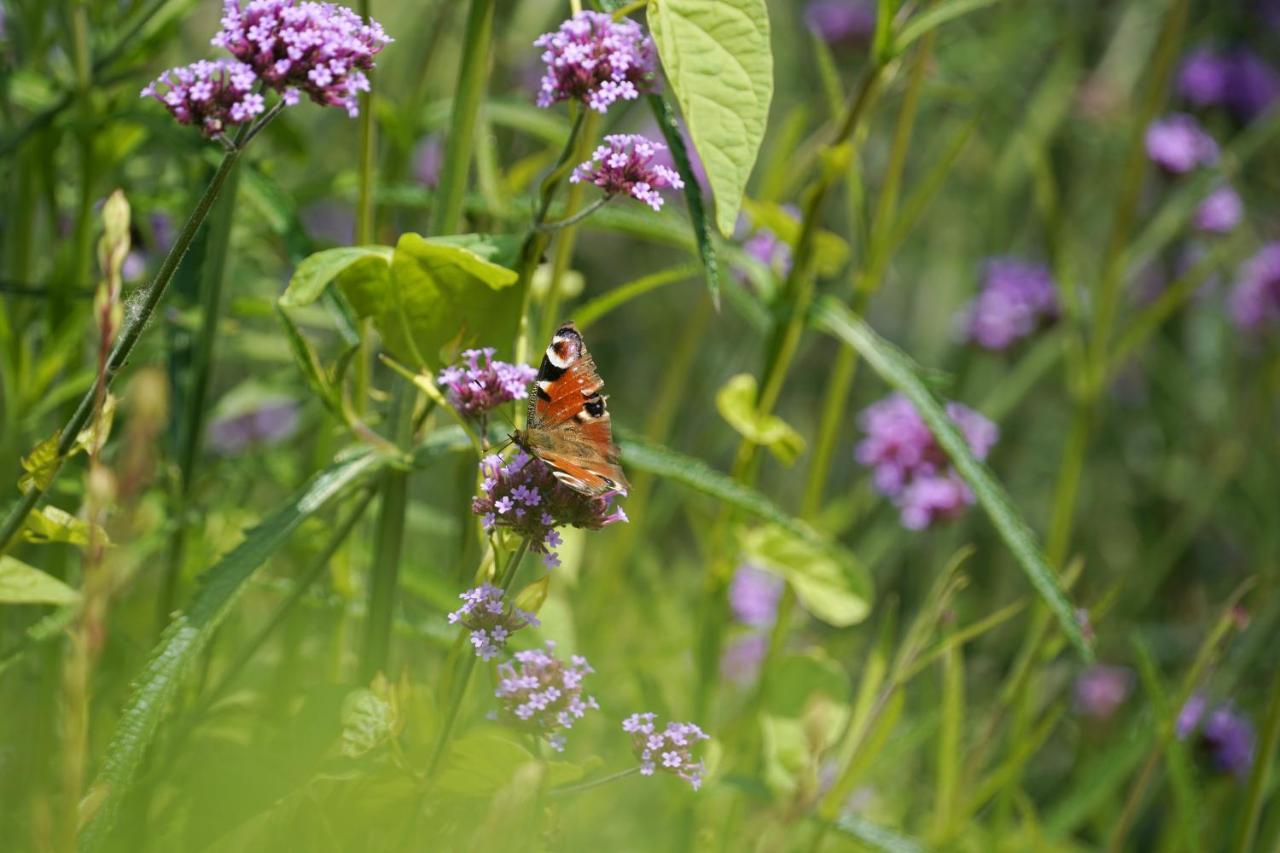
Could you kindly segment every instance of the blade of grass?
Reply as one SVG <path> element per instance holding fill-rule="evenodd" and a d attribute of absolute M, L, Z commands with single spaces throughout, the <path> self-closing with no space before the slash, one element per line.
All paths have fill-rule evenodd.
<path fill-rule="evenodd" d="M 1280 679 L 1272 679 L 1271 696 L 1256 755 L 1250 775 L 1241 819 L 1237 823 L 1236 834 L 1232 848 L 1235 853 L 1246 853 L 1253 847 L 1268 788 L 1268 783 L 1280 739 Z"/>

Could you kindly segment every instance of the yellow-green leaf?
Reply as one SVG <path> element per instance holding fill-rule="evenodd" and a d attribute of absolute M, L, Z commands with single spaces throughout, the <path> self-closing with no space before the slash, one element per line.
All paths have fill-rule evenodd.
<path fill-rule="evenodd" d="M 786 579 L 800 602 L 813 616 L 835 627 L 846 627 L 860 622 L 868 615 L 872 598 L 872 582 L 864 567 L 849 555 L 833 548 L 823 548 L 778 525 L 770 524 L 755 528 L 739 530 L 739 543 L 745 557 L 753 563 Z"/>
<path fill-rule="evenodd" d="M 19 490 L 25 494 L 33 489 L 42 491 L 48 488 L 58 464 L 57 448 L 61 433 L 56 431 L 53 435 L 37 444 L 28 454 L 21 459 L 21 466 L 25 472 L 18 481 Z"/>
<path fill-rule="evenodd" d="M 307 305 L 319 298 L 329 284 L 357 264 L 373 263 L 366 269 L 375 271 L 379 265 L 385 270 L 390 262 L 392 249 L 386 246 L 373 245 L 334 248 L 312 254 L 299 263 L 279 303 L 287 308 Z"/>
<path fill-rule="evenodd" d="M 721 388 L 716 397 L 717 408 L 724 419 L 742 436 L 753 443 L 766 447 L 784 464 L 791 465 L 806 446 L 803 437 L 780 417 L 772 414 L 763 414 L 756 409 L 757 389 L 757 379 L 750 374 L 743 373 L 733 377 Z"/>
<path fill-rule="evenodd" d="M 78 592 L 59 580 L 12 557 L 0 556 L 0 604 L 41 604 L 64 605 L 74 603 L 79 597 Z"/>
<path fill-rule="evenodd" d="M 667 80 L 677 99 L 695 148 L 703 162 L 715 201 L 717 227 L 726 238 L 733 234 L 740 202 L 763 139 L 773 90 L 773 66 L 766 0 L 649 0 L 647 18 Z"/>
<path fill-rule="evenodd" d="M 783 206 L 775 203 L 760 202 L 745 198 L 743 208 L 755 229 L 767 228 L 781 240 L 794 249 L 800 237 L 800 220 Z M 848 260 L 850 250 L 847 242 L 836 233 L 819 228 L 814 236 L 813 245 L 816 272 L 821 276 L 832 276 L 838 273 Z"/>
<path fill-rule="evenodd" d="M 65 511 L 53 506 L 48 506 L 31 512 L 25 523 L 24 536 L 27 541 L 38 544 L 58 542 L 83 546 L 90 542 L 90 524 Z M 95 534 L 97 543 L 110 544 L 102 528 L 97 528 Z"/>

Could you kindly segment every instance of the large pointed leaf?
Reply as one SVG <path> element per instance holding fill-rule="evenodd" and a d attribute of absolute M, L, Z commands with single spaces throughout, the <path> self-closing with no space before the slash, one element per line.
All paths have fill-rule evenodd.
<path fill-rule="evenodd" d="M 176 614 L 138 679 L 106 752 L 102 767 L 85 800 L 96 807 L 80 838 L 80 849 L 95 850 L 106 840 L 123 801 L 134 784 L 137 771 L 187 673 L 237 599 L 245 583 L 302 522 L 388 462 L 386 457 L 364 449 L 316 475 L 293 499 L 247 533 L 244 540 L 224 556 L 204 576 L 201 586 L 185 609 Z"/>
<path fill-rule="evenodd" d="M 676 97 L 705 170 L 715 201 L 717 226 L 725 237 L 732 236 L 741 199 L 763 139 L 773 88 L 773 69 L 768 12 L 765 0 L 649 0 L 647 17 L 665 74 Z"/>
<path fill-rule="evenodd" d="M 827 296 L 815 306 L 815 319 L 819 327 L 853 347 L 881 378 L 901 392 L 911 401 L 957 470 L 969 485 L 1004 542 L 1058 621 L 1062 630 L 1086 659 L 1092 659 L 1092 650 L 1082 633 L 1072 605 L 1053 570 L 1049 567 L 1032 531 L 1019 514 L 1002 486 L 987 466 L 973 455 L 965 439 L 948 416 L 942 403 L 920 376 L 920 370 L 907 355 L 882 338 L 867 324 L 838 301 Z"/>
<path fill-rule="evenodd" d="M 390 263 L 392 252 L 390 247 L 374 245 L 333 248 L 310 255 L 298 265 L 285 292 L 280 298 L 280 305 L 287 307 L 305 306 L 317 300 L 329 284 L 358 264 L 372 264 L 371 269 L 376 269 L 379 265 L 384 268 Z"/>
<path fill-rule="evenodd" d="M 18 560 L 7 556 L 0 556 L 0 604 L 52 604 L 63 605 L 75 602 L 79 597 L 78 593 L 60 580 Z"/>

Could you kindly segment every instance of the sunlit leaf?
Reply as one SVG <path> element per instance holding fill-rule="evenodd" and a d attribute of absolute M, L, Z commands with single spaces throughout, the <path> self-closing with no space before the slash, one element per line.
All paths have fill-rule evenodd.
<path fill-rule="evenodd" d="M 88 545 L 91 537 L 91 527 L 87 522 L 65 511 L 53 506 L 47 506 L 32 511 L 26 520 L 23 535 L 27 541 L 39 544 L 52 543 L 56 542 L 82 546 Z M 93 533 L 98 544 L 110 544 L 105 532 L 99 528 Z"/>
<path fill-rule="evenodd" d="M 79 593 L 60 580 L 14 558 L 7 556 L 0 556 L 0 604 L 47 604 L 64 605 L 73 603 L 79 599 Z"/>
<path fill-rule="evenodd" d="M 778 525 L 765 525 L 759 527 L 740 530 L 739 543 L 745 557 L 752 563 L 784 577 L 792 587 L 802 605 L 815 617 L 833 626 L 844 627 L 858 623 L 868 616 L 872 597 L 870 578 L 856 562 L 848 561 L 842 565 L 833 549 L 815 544 Z"/>
<path fill-rule="evenodd" d="M 375 271 L 380 263 L 384 269 L 390 262 L 393 250 L 386 246 L 354 246 L 334 248 L 318 252 L 304 259 L 297 267 L 279 303 L 286 307 L 298 307 L 310 304 L 319 298 L 329 284 L 356 265 L 368 265 L 367 271 Z"/>
<path fill-rule="evenodd" d="M 773 64 L 768 13 L 765 0 L 649 0 L 647 18 L 667 80 L 679 104 L 694 145 L 704 165 L 715 201 L 717 227 L 725 237 L 733 235 L 740 202 L 764 135 L 773 89 Z"/>
<path fill-rule="evenodd" d="M 717 408 L 723 418 L 742 436 L 751 442 L 768 448 L 779 461 L 790 466 L 804 449 L 806 443 L 798 432 L 777 415 L 760 413 L 756 407 L 758 384 L 753 374 L 743 373 L 730 378 L 716 395 Z"/>
<path fill-rule="evenodd" d="M 57 447 L 61 433 L 55 433 L 39 443 L 25 456 L 21 459 L 21 466 L 25 472 L 18 481 L 19 488 L 24 494 L 35 489 L 42 491 L 48 488 L 56 471 L 58 463 Z"/>
<path fill-rule="evenodd" d="M 743 203 L 743 209 L 755 229 L 765 228 L 772 232 L 782 241 L 794 249 L 799 240 L 801 224 L 797 216 L 778 204 L 747 199 Z M 850 249 L 848 243 L 838 235 L 825 229 L 818 229 L 814 235 L 812 247 L 816 272 L 821 276 L 831 276 L 837 274 L 848 261 Z"/>

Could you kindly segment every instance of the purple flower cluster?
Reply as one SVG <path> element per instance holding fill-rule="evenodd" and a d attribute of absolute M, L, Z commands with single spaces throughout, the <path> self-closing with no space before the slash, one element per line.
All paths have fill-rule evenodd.
<path fill-rule="evenodd" d="M 1272 242 L 1261 249 L 1243 266 L 1241 277 L 1231 294 L 1230 307 L 1234 321 L 1241 329 L 1254 330 L 1280 322 L 1280 242 Z"/>
<path fill-rule="evenodd" d="M 986 262 L 981 291 L 964 314 L 967 338 L 982 348 L 999 351 L 1005 350 L 1057 318 L 1058 308 L 1055 283 L 1049 271 L 1042 266 L 1010 258 L 997 258 Z"/>
<path fill-rule="evenodd" d="M 1232 231 L 1243 219 L 1243 203 L 1238 193 L 1230 186 L 1225 185 L 1216 189 L 1205 198 L 1196 210 L 1193 221 L 1196 228 L 1203 232 L 1214 234 L 1223 234 Z"/>
<path fill-rule="evenodd" d="M 567 665 L 553 655 L 555 643 L 548 641 L 544 650 L 528 650 L 515 653 L 514 662 L 506 662 L 498 666 L 499 681 L 495 693 L 500 705 L 499 717 L 517 728 L 547 738 L 549 744 L 558 751 L 563 750 L 565 738 L 561 731 L 567 730 L 590 709 L 600 708 L 593 696 L 582 694 L 582 682 L 585 676 L 593 671 L 585 659 L 575 654 Z"/>
<path fill-rule="evenodd" d="M 1089 667 L 1075 681 L 1074 707 L 1081 715 L 1102 721 L 1109 719 L 1128 698 L 1132 690 L 1134 679 L 1132 671 L 1124 667 L 1099 664 Z"/>
<path fill-rule="evenodd" d="M 693 759 L 692 749 L 700 741 L 708 740 L 709 736 L 693 723 L 668 722 L 664 730 L 657 731 L 655 725 L 656 714 L 651 713 L 635 713 L 622 722 L 623 730 L 632 735 L 633 748 L 637 757 L 641 761 L 640 771 L 642 775 L 652 776 L 658 768 L 671 773 L 688 782 L 696 792 L 701 785 L 705 769 L 703 761 Z"/>
<path fill-rule="evenodd" d="M 745 563 L 737 568 L 731 581 L 728 593 L 730 608 L 737 622 L 755 627 L 767 627 L 773 624 L 784 585 L 783 580 L 775 575 Z"/>
<path fill-rule="evenodd" d="M 1171 174 L 1184 174 L 1199 167 L 1216 163 L 1220 149 L 1215 141 L 1192 116 L 1182 113 L 1174 113 L 1152 123 L 1146 130 L 1145 143 L 1148 157 L 1162 169 Z"/>
<path fill-rule="evenodd" d="M 209 424 L 207 437 L 209 447 L 216 452 L 225 455 L 233 455 L 255 445 L 277 444 L 290 438 L 297 432 L 300 420 L 300 408 L 298 402 L 288 397 L 273 397 L 262 401 L 252 409 L 220 417 Z"/>
<path fill-rule="evenodd" d="M 478 657 L 487 662 L 500 654 L 512 633 L 526 626 L 537 626 L 541 623 L 534 614 L 508 603 L 502 590 L 491 584 L 486 583 L 458 595 L 464 602 L 462 607 L 448 615 L 448 623 L 460 624 L 470 630 L 470 640 Z"/>
<path fill-rule="evenodd" d="M 628 521 L 624 511 L 612 506 L 613 493 L 593 498 L 579 493 L 558 481 L 544 462 L 518 451 L 509 462 L 504 463 L 500 456 L 491 455 L 481 460 L 482 494 L 473 498 L 472 511 L 481 516 L 486 532 L 498 527 L 510 528 L 528 539 L 532 550 L 544 555 L 544 562 L 550 569 L 560 564 L 553 550 L 562 541 L 555 527 L 565 525 L 596 530 L 613 523 Z"/>
<path fill-rule="evenodd" d="M 952 466 L 914 406 L 902 395 L 896 393 L 868 407 L 860 414 L 859 423 L 867 436 L 856 448 L 855 457 L 861 464 L 874 468 L 874 486 L 899 507 L 901 523 L 910 530 L 923 529 L 938 521 L 956 517 L 975 501 L 972 492 Z M 947 403 L 947 413 L 964 435 L 971 451 L 980 459 L 984 458 L 998 438 L 998 427 L 982 415 L 960 404 Z"/>
<path fill-rule="evenodd" d="M 358 115 L 358 94 L 370 88 L 365 72 L 374 66 L 374 58 L 391 40 L 376 21 L 365 22 L 352 10 L 335 4 L 286 0 L 254 0 L 242 9 L 239 0 L 224 0 L 222 28 L 211 41 L 216 46 L 222 47 L 251 68 L 263 83 L 281 94 L 287 104 L 297 103 L 301 91 L 317 104 L 344 107 L 351 117 Z"/>
<path fill-rule="evenodd" d="M 595 150 L 591 159 L 577 166 L 570 177 L 571 183 L 588 182 L 601 188 L 607 196 L 626 194 L 649 205 L 656 211 L 662 207 L 664 200 L 658 191 L 667 188 L 681 190 L 685 185 L 677 172 L 654 161 L 658 152 L 665 150 L 665 146 L 638 135 L 605 135 L 603 144 Z"/>
<path fill-rule="evenodd" d="M 1179 739 L 1185 740 L 1194 735 L 1197 752 L 1213 770 L 1244 778 L 1251 767 L 1254 755 L 1254 731 L 1250 722 L 1235 711 L 1230 702 L 1222 704 L 1206 715 L 1209 703 L 1202 694 L 1197 693 L 1190 698 L 1180 711 L 1176 724 L 1176 733 Z"/>
<path fill-rule="evenodd" d="M 206 137 L 213 138 L 225 132 L 228 127 L 246 122 L 264 112 L 265 106 L 263 95 L 252 91 L 256 81 L 253 69 L 240 62 L 222 59 L 213 61 L 199 61 L 187 66 L 173 68 L 164 72 L 141 91 L 141 97 L 152 97 L 163 105 L 179 123 L 197 125 Z"/>
<path fill-rule="evenodd" d="M 1240 48 L 1224 51 L 1200 46 L 1185 58 L 1178 72 L 1177 87 L 1179 94 L 1188 102 L 1198 107 L 1222 106 L 1240 121 L 1250 121 L 1265 111 L 1280 99 L 1280 74 L 1257 55 L 1246 49 Z"/>
<path fill-rule="evenodd" d="M 537 98 L 537 106 L 548 107 L 560 101 L 577 100 L 602 114 L 617 100 L 633 100 L 652 87 L 656 74 L 656 54 L 652 40 L 636 22 L 629 19 L 614 21 L 610 14 L 591 11 L 582 11 L 562 23 L 557 31 L 544 34 L 534 41 L 534 45 L 543 48 L 542 60 L 546 66 Z"/>
<path fill-rule="evenodd" d="M 811 32 L 825 42 L 834 45 L 855 43 L 868 40 L 874 32 L 876 21 L 876 4 L 870 0 L 812 0 L 805 9 L 804 22 Z"/>
<path fill-rule="evenodd" d="M 449 404 L 463 417 L 480 418 L 499 405 L 525 397 L 529 385 L 536 376 L 536 370 L 526 365 L 511 364 L 492 359 L 496 351 L 492 348 L 466 350 L 462 354 L 464 364 L 447 367 L 438 374 L 437 383 L 442 386 Z"/>

